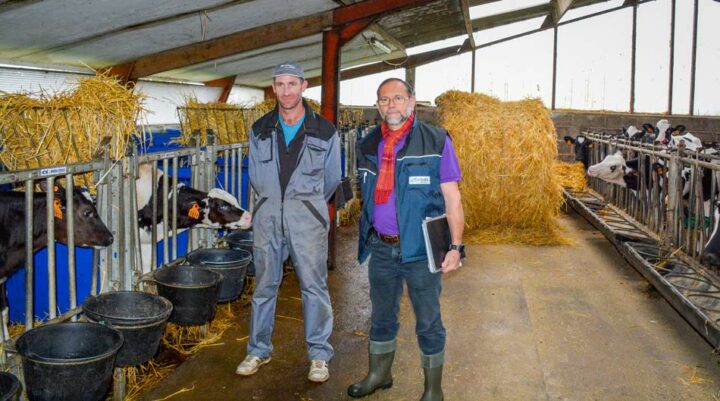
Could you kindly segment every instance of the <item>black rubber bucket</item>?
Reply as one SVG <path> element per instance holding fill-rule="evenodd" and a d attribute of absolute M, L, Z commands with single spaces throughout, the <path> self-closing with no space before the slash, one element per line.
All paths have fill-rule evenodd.
<path fill-rule="evenodd" d="M 219 302 L 225 302 L 234 300 L 243 292 L 246 272 L 247 267 L 251 260 L 251 254 L 245 250 L 237 249 L 229 249 L 215 248 L 213 249 L 198 249 L 189 253 L 186 257 L 187 263 L 192 266 L 206 268 L 215 271 L 223 276 L 223 281 L 218 299 Z"/>
<path fill-rule="evenodd" d="M 220 274 L 209 269 L 189 266 L 179 266 L 175 267 L 164 267 L 153 272 L 153 279 L 156 283 L 159 295 L 168 299 L 174 306 L 169 321 L 180 325 L 200 325 L 210 321 L 214 317 L 219 294 L 223 279 Z"/>
<path fill-rule="evenodd" d="M 0 372 L 0 401 L 19 401 L 20 397 L 20 393 L 21 387 L 20 383 L 16 376 L 10 373 L 4 372 Z"/>
<path fill-rule="evenodd" d="M 51 324 L 33 329 L 25 333 L 17 340 L 16 347 L 22 358 L 23 370 L 27 394 L 30 401 L 95 401 L 104 400 L 112 381 L 115 357 L 123 342 L 122 334 L 117 330 L 99 324 L 83 322 L 84 323 L 71 323 Z"/>
<path fill-rule="evenodd" d="M 131 366 L 144 363 L 151 359 L 157 351 L 168 319 L 173 309 L 172 302 L 160 296 L 143 292 L 133 291 L 119 291 L 111 292 L 89 297 L 83 305 L 83 311 L 89 320 L 109 325 L 121 332 L 124 338 L 124 342 L 117 355 L 114 366 Z"/>
<path fill-rule="evenodd" d="M 251 276 L 255 276 L 255 270 L 254 263 L 252 259 L 253 249 L 253 230 L 246 230 L 244 231 L 235 231 L 229 234 L 225 238 L 225 240 L 231 249 L 240 249 L 249 252 L 251 256 L 251 260 L 247 267 L 247 271 L 246 275 Z"/>

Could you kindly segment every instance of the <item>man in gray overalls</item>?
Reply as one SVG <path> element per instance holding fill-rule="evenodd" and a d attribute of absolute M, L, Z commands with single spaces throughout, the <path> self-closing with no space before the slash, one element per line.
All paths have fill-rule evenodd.
<path fill-rule="evenodd" d="M 247 355 L 235 370 L 238 375 L 248 376 L 257 372 L 260 367 L 270 361 L 273 348 L 271 341 L 275 317 L 277 296 L 282 277 L 284 260 L 290 255 L 301 287 L 304 316 L 304 331 L 311 364 L 308 379 L 315 382 L 324 382 L 329 379 L 328 362 L 333 357 L 333 349 L 328 340 L 332 332 L 333 317 L 327 282 L 328 231 L 330 222 L 327 202 L 339 184 L 341 178 L 340 155 L 337 131 L 331 123 L 313 111 L 302 98 L 302 93 L 307 87 L 302 68 L 298 63 L 286 62 L 275 67 L 273 74 L 273 90 L 277 98 L 277 107 L 254 123 L 249 136 L 249 180 L 257 196 L 253 212 L 254 226 L 254 241 L 253 254 L 256 271 L 256 286 L 252 301 L 252 314 Z"/>

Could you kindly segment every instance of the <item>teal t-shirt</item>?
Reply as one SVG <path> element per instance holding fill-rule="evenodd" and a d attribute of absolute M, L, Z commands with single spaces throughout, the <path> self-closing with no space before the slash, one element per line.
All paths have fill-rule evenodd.
<path fill-rule="evenodd" d="M 287 147 L 289 144 L 296 135 L 304 121 L 305 117 L 304 114 L 297 123 L 293 125 L 286 125 L 282 118 L 279 118 L 283 131 L 284 138 Z"/>

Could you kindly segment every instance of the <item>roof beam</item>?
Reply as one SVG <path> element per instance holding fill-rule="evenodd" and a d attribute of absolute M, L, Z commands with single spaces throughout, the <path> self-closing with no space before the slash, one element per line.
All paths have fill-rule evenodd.
<path fill-rule="evenodd" d="M 410 68 L 419 66 L 471 51 L 468 39 L 461 46 L 449 47 L 410 56 L 406 58 L 400 58 L 366 65 L 342 71 L 340 75 L 341 80 L 351 79 L 391 70 L 398 68 Z M 560 23 L 558 25 L 565 25 L 602 15 L 620 10 L 629 6 L 627 5 L 622 5 L 617 7 L 597 12 Z M 476 48 L 483 48 L 539 32 L 549 29 L 541 27 L 530 31 L 476 46 Z M 307 78 L 310 87 L 320 85 L 319 78 Z M 638 0 L 637 3 L 640 4 L 655 0 Z M 589 3 L 593 0 L 585 2 Z"/>
<path fill-rule="evenodd" d="M 362 66 L 345 70 L 340 72 L 340 80 L 346 80 L 400 68 L 411 68 L 423 65 L 450 57 L 471 50 L 468 39 L 460 46 L 453 46 L 435 50 L 403 58 L 394 59 Z M 321 85 L 320 77 L 307 78 L 309 88 L 310 87 Z"/>
<path fill-rule="evenodd" d="M 222 88 L 222 89 L 217 101 L 219 103 L 227 103 L 227 101 L 236 79 L 235 75 L 226 77 L 210 81 L 204 82 L 205 86 L 214 87 L 218 87 Z"/>
<path fill-rule="evenodd" d="M 555 27 L 565 13 L 573 4 L 574 0 L 552 0 L 552 12 L 546 18 L 541 27 L 544 28 Z"/>
<path fill-rule="evenodd" d="M 472 21 L 470 17 L 469 10 L 469 0 L 460 0 L 460 6 L 462 10 L 463 18 L 465 27 L 472 50 L 475 48 L 475 43 L 474 39 Z"/>
<path fill-rule="evenodd" d="M 361 2 L 308 16 L 296 18 L 253 28 L 210 40 L 204 41 L 146 56 L 130 62 L 111 67 L 110 70 L 116 69 L 129 70 L 128 79 L 133 80 L 161 72 L 184 67 L 283 42 L 319 33 L 329 28 L 340 27 L 361 20 L 380 17 L 385 14 L 425 4 L 433 0 L 366 0 Z"/>
<path fill-rule="evenodd" d="M 523 9 L 516 10 L 472 20 L 472 26 L 474 31 L 488 29 L 507 24 L 523 21 L 534 18 L 546 16 L 553 10 L 549 3 L 539 5 Z"/>

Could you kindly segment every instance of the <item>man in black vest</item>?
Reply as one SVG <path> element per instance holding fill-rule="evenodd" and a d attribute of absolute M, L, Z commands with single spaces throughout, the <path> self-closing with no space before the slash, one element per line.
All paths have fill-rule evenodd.
<path fill-rule="evenodd" d="M 421 363 L 425 377 L 425 387 L 421 401 L 443 401 L 441 385 L 446 334 L 441 319 L 440 308 L 441 274 L 430 272 L 422 229 L 422 220 L 447 214 L 451 237 L 451 244 L 440 267 L 443 274 L 459 269 L 464 251 L 462 243 L 464 217 L 458 183 L 461 177 L 459 164 L 450 139 L 446 131 L 419 121 L 414 114 L 415 98 L 412 88 L 403 80 L 391 78 L 381 83 L 377 92 L 377 106 L 383 122 L 358 145 L 358 170 L 361 183 L 363 206 L 361 213 L 358 258 L 361 264 L 372 253 L 368 266 L 372 309 L 369 342 L 369 372 L 364 379 L 348 388 L 348 395 L 358 398 L 369 395 L 378 389 L 392 387 L 391 366 L 395 355 L 400 299 L 406 281 L 416 318 L 416 332 L 421 352 Z"/>

